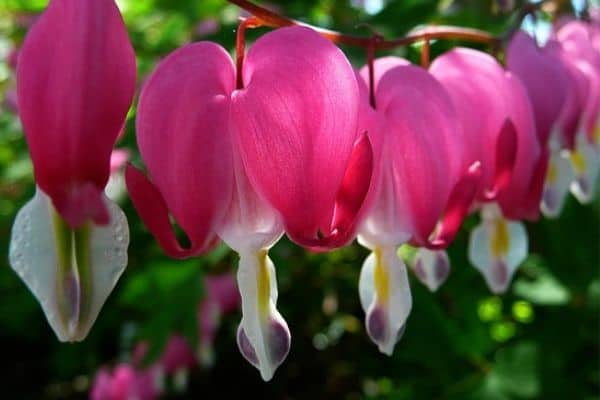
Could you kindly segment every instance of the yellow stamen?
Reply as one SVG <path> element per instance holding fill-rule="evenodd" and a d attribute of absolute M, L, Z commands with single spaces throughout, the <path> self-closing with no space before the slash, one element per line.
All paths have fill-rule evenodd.
<path fill-rule="evenodd" d="M 269 314 L 270 290 L 271 286 L 269 268 L 267 257 L 267 250 L 260 250 L 257 255 L 258 260 L 257 283 L 257 299 L 260 317 L 265 319 Z"/>
<path fill-rule="evenodd" d="M 580 174 L 584 172 L 586 172 L 585 171 L 587 167 L 585 159 L 581 152 L 577 151 L 572 151 L 570 155 L 571 162 L 576 173 Z"/>
<path fill-rule="evenodd" d="M 550 162 L 548 166 L 547 178 L 547 182 L 552 185 L 556 183 L 558 179 L 558 173 L 557 168 L 554 162 Z"/>
<path fill-rule="evenodd" d="M 387 267 L 384 263 L 382 256 L 382 250 L 379 248 L 375 248 L 374 253 L 375 258 L 374 273 L 374 283 L 375 289 L 379 303 L 383 305 L 386 305 L 389 299 L 389 273 Z"/>
<path fill-rule="evenodd" d="M 491 251 L 494 258 L 506 255 L 508 252 L 510 244 L 510 238 L 508 230 L 508 225 L 504 219 L 497 219 L 495 222 L 494 231 L 492 235 L 491 246 Z"/>

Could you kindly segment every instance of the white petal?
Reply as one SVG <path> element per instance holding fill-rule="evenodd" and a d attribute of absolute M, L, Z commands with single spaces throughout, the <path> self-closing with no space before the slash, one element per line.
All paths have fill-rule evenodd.
<path fill-rule="evenodd" d="M 102 227 L 90 225 L 76 231 L 70 230 L 54 210 L 48 197 L 39 188 L 34 198 L 20 210 L 15 220 L 12 232 L 9 255 L 10 264 L 39 301 L 49 322 L 60 341 L 80 341 L 85 338 L 98 315 L 102 306 L 127 265 L 127 249 L 129 241 L 129 232 L 126 217 L 116 204 L 105 198 L 111 219 L 110 225 Z"/>
<path fill-rule="evenodd" d="M 369 212 L 360 226 L 358 240 L 363 246 L 373 250 L 375 246 L 391 246 L 408 241 L 412 235 L 409 219 L 405 217 L 409 213 L 403 208 L 407 208 L 401 197 L 401 189 L 397 188 L 391 168 L 382 168 L 381 184 L 377 194 Z"/>
<path fill-rule="evenodd" d="M 248 179 L 240 160 L 236 153 L 235 162 L 235 177 L 234 188 L 230 206 L 224 221 L 218 233 L 222 240 L 226 242 L 229 247 L 240 253 L 263 248 L 270 248 L 283 234 L 283 224 L 280 216 L 254 189 Z"/>
<path fill-rule="evenodd" d="M 380 351 L 388 355 L 392 354 L 395 345 L 402 336 L 412 305 L 412 300 L 406 267 L 396 254 L 396 248 L 388 246 L 383 248 L 375 248 L 373 253 L 368 256 L 363 265 L 359 280 L 359 293 L 362 307 L 366 314 L 365 319 L 368 334 L 377 345 Z"/>
<path fill-rule="evenodd" d="M 468 257 L 472 265 L 482 273 L 492 293 L 502 293 L 506 291 L 514 273 L 519 265 L 523 262 L 527 255 L 528 249 L 528 243 L 527 234 L 523 224 L 519 222 L 509 222 L 500 217 L 492 219 L 484 219 L 471 233 L 469 242 Z"/>
<path fill-rule="evenodd" d="M 569 155 L 567 151 L 553 151 L 552 155 L 549 162 L 547 175 L 541 205 L 541 210 L 546 217 L 553 218 L 557 217 L 561 212 L 572 181 L 574 177 L 574 174 Z"/>
<path fill-rule="evenodd" d="M 415 256 L 413 267 L 416 276 L 423 284 L 427 286 L 430 291 L 435 292 L 446 280 L 450 271 L 450 261 L 447 254 L 444 250 L 439 250 L 435 251 L 424 248 L 419 248 Z"/>
<path fill-rule="evenodd" d="M 243 356 L 260 371 L 262 378 L 266 381 L 271 379 L 277 367 L 285 360 L 290 348 L 291 338 L 287 324 L 276 308 L 277 296 L 277 285 L 274 266 L 265 249 L 257 252 L 241 253 L 237 278 L 242 300 L 242 320 L 238 329 L 237 342 Z"/>
<path fill-rule="evenodd" d="M 577 141 L 575 151 L 571 153 L 571 160 L 575 174 L 575 178 L 571 185 L 571 191 L 580 203 L 587 204 L 591 202 L 595 193 L 595 187 L 600 169 L 600 149 L 595 145 L 588 142 L 584 134 L 580 134 Z"/>

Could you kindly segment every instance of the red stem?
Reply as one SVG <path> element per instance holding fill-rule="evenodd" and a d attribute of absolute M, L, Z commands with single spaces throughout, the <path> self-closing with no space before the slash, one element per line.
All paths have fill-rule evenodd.
<path fill-rule="evenodd" d="M 264 24 L 262 24 L 262 20 L 260 20 L 256 17 L 250 17 L 241 20 L 236 34 L 236 89 L 243 89 L 244 86 L 242 69 L 245 56 L 245 34 L 246 28 L 254 28 L 259 27 Z"/>
<path fill-rule="evenodd" d="M 371 40 L 367 48 L 367 61 L 368 65 L 369 85 L 369 98 L 370 104 L 374 110 L 376 108 L 376 104 L 374 82 L 374 67 L 375 51 L 377 43 L 383 38 L 378 35 L 374 35 Z"/>
<path fill-rule="evenodd" d="M 430 60 L 430 44 L 429 40 L 425 40 L 422 46 L 421 53 L 421 64 L 422 68 L 427 69 L 429 68 Z"/>
<path fill-rule="evenodd" d="M 497 40 L 494 36 L 487 32 L 481 30 L 451 26 L 431 26 L 417 31 L 410 35 L 400 38 L 392 40 L 378 40 L 375 44 L 375 50 L 382 49 L 392 49 L 398 47 L 407 45 L 424 40 L 445 39 L 463 40 L 481 43 L 494 44 Z M 315 27 L 305 23 L 282 16 L 247 0 L 227 0 L 254 15 L 263 25 L 276 28 L 280 27 L 296 25 L 309 27 L 319 33 L 324 37 L 335 43 L 367 48 L 371 45 L 372 38 L 359 36 L 348 35 L 338 32 L 326 29 Z"/>

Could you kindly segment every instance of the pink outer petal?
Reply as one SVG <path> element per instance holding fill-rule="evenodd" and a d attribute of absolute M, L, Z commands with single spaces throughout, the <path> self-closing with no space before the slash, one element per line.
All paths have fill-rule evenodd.
<path fill-rule="evenodd" d="M 396 67 L 410 65 L 411 63 L 407 60 L 403 58 L 392 56 L 376 58 L 374 65 L 374 85 L 376 90 L 381 79 L 388 71 Z M 366 65 L 360 69 L 360 75 L 362 78 L 368 93 L 369 73 L 368 66 Z"/>
<path fill-rule="evenodd" d="M 92 384 L 90 395 L 90 400 L 111 400 L 111 393 L 112 377 L 110 373 L 106 368 L 102 368 L 97 372 Z"/>
<path fill-rule="evenodd" d="M 135 87 L 135 56 L 119 11 L 113 0 L 51 0 L 47 10 L 30 31 L 20 52 L 17 73 L 19 111 L 31 153 L 37 183 L 52 199 L 58 211 L 72 227 L 78 226 L 89 218 L 100 224 L 108 223 L 107 212 L 98 209 L 102 204 L 100 197 L 109 177 L 111 150 L 131 104 Z M 92 201 L 91 205 L 81 206 L 83 201 Z"/>
<path fill-rule="evenodd" d="M 475 162 L 468 170 L 462 178 L 453 189 L 449 197 L 446 209 L 435 231 L 425 242 L 418 243 L 419 245 L 424 246 L 430 249 L 443 249 L 449 246 L 454 239 L 464 219 L 468 214 L 475 199 L 481 182 L 481 166 L 480 162 Z M 420 240 L 416 236 L 415 240 Z"/>
<path fill-rule="evenodd" d="M 193 351 L 185 338 L 180 335 L 173 335 L 169 339 L 161 357 L 160 362 L 167 374 L 172 374 L 178 371 L 177 370 L 182 368 L 189 369 L 198 365 Z"/>
<path fill-rule="evenodd" d="M 215 243 L 217 239 L 215 232 L 209 232 L 207 236 L 200 237 L 198 241 L 194 241 L 195 237 L 190 237 L 191 242 L 191 246 L 186 249 L 179 244 L 170 222 L 167 206 L 161 194 L 155 186 L 145 177 L 143 173 L 128 164 L 125 174 L 127 187 L 132 201 L 138 213 L 146 226 L 156 239 L 166 254 L 174 258 L 182 259 L 200 254 L 210 249 Z"/>
<path fill-rule="evenodd" d="M 581 71 L 587 80 L 588 90 L 583 113 L 581 117 L 580 126 L 584 131 L 590 143 L 593 143 L 595 139 L 594 136 L 596 127 L 600 118 L 600 69 L 594 69 L 592 65 L 586 62 L 578 61 L 576 65 L 580 72 Z"/>
<path fill-rule="evenodd" d="M 357 135 L 358 89 L 353 70 L 343 53 L 331 43 L 312 30 L 301 27 L 280 28 L 263 36 L 250 49 L 243 69 L 245 88 L 235 92 L 233 96 L 231 114 L 233 129 L 240 146 L 243 162 L 251 182 L 257 190 L 282 216 L 287 232 L 293 240 L 302 245 L 311 246 L 319 242 L 319 235 L 330 236 L 335 229 L 332 222 L 337 196 L 343 181 Z"/>
<path fill-rule="evenodd" d="M 552 129 L 559 115 L 565 101 L 568 81 L 564 71 L 543 49 L 538 47 L 534 39 L 524 32 L 519 30 L 514 36 L 507 49 L 507 64 L 509 69 L 519 77 L 526 88 L 533 107 L 538 136 L 541 143 L 545 145 L 548 141 Z M 548 95 L 550 90 L 553 95 Z"/>
<path fill-rule="evenodd" d="M 442 84 L 449 93 L 461 124 L 464 137 L 464 164 L 463 168 L 467 168 L 475 162 L 480 160 L 482 169 L 482 183 L 478 196 L 480 200 L 486 201 L 494 190 L 500 171 L 495 170 L 498 164 L 496 160 L 498 152 L 496 148 L 502 128 L 508 116 L 505 94 L 506 90 L 506 82 L 502 68 L 492 56 L 475 50 L 462 48 L 457 48 L 436 58 L 429 70 Z M 486 112 L 474 112 L 474 110 L 486 110 Z"/>
<path fill-rule="evenodd" d="M 518 133 L 513 123 L 508 119 L 506 119 L 497 138 L 495 149 L 496 150 L 495 159 L 495 174 L 493 187 L 485 192 L 485 200 L 493 200 L 510 184 L 515 167 L 518 151 Z"/>
<path fill-rule="evenodd" d="M 546 147 L 542 152 L 534 168 L 533 174 L 529 185 L 529 189 L 525 199 L 522 205 L 522 209 L 519 213 L 519 216 L 530 221 L 538 221 L 540 214 L 540 203 L 543 195 L 543 191 L 548 169 L 550 156 L 550 150 Z"/>
<path fill-rule="evenodd" d="M 531 218 L 537 219 L 539 207 L 542 192 L 532 191 L 531 183 L 540 167 L 540 163 L 543 158 L 542 149 L 536 133 L 532 109 L 525 88 L 518 78 L 510 73 L 506 73 L 509 85 L 509 96 L 510 112 L 509 116 L 517 131 L 518 141 L 516 159 L 510 182 L 498 197 L 498 201 L 505 217 L 515 219 Z M 535 203 L 535 216 L 524 204 L 529 205 Z"/>
<path fill-rule="evenodd" d="M 577 66 L 576 60 L 572 58 L 558 42 L 554 41 L 549 41 L 546 46 L 546 50 L 553 59 L 556 65 L 562 68 L 566 75 L 567 83 L 567 91 L 565 103 L 558 119 L 557 124 L 561 131 L 560 142 L 564 148 L 573 149 L 575 145 L 575 139 L 581 118 L 585 109 L 589 91 L 588 82 L 584 73 Z"/>
<path fill-rule="evenodd" d="M 566 52 L 570 54 L 574 58 L 587 62 L 594 66 L 596 69 L 600 69 L 600 53 L 594 47 L 594 31 L 591 29 L 590 24 L 580 20 L 575 20 L 567 23 L 558 30 L 555 35 L 557 39 L 563 46 Z"/>
<path fill-rule="evenodd" d="M 381 79 L 376 93 L 379 112 L 386 116 L 387 124 L 384 147 L 388 148 L 391 164 L 385 168 L 392 168 L 392 175 L 395 182 L 397 207 L 408 213 L 402 217 L 412 228 L 413 237 L 418 241 L 424 243 L 434 229 L 445 208 L 452 189 L 459 180 L 463 163 L 462 138 L 455 111 L 450 98 L 439 82 L 425 70 L 414 66 L 400 66 L 389 70 Z"/>
<path fill-rule="evenodd" d="M 230 201 L 233 184 L 232 154 L 229 127 L 229 100 L 235 80 L 233 63 L 223 48 L 210 42 L 201 42 L 180 48 L 162 61 L 144 86 L 140 99 L 137 117 L 137 139 L 141 154 L 147 166 L 154 188 L 130 168 L 127 182 L 135 205 L 147 226 L 169 254 L 179 256 L 192 255 L 207 248 L 224 217 Z M 182 253 L 172 240 L 173 233 L 167 227 L 167 210 L 186 233 L 192 243 L 191 250 Z M 146 194 L 153 194 L 152 200 L 142 197 Z"/>
<path fill-rule="evenodd" d="M 467 140 L 467 161 L 481 160 L 483 171 L 483 183 L 479 197 L 483 201 L 502 196 L 505 200 L 505 208 L 524 200 L 534 168 L 540 154 L 540 145 L 536 132 L 532 109 L 523 84 L 513 75 L 504 71 L 498 63 L 490 56 L 474 50 L 462 49 L 455 49 L 436 59 L 431 68 L 432 73 L 443 83 L 450 93 L 459 113 Z M 513 136 L 511 126 L 506 124 L 508 119 L 516 133 L 516 142 Z M 486 109 L 486 114 L 473 112 L 476 109 Z"/>

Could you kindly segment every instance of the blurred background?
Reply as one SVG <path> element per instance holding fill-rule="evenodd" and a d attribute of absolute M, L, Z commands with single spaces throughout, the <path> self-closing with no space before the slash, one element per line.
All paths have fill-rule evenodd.
<path fill-rule="evenodd" d="M 10 227 L 17 211 L 34 193 L 32 168 L 17 114 L 14 71 L 15 54 L 28 28 L 47 4 L 47 0 L 0 0 L 0 355 L 0 386 L 2 399 L 86 399 L 94 386 L 119 378 L 148 388 L 159 385 L 165 399 L 248 397 L 286 399 L 600 399 L 600 283 L 599 224 L 600 200 L 584 207 L 570 197 L 560 218 L 529 225 L 530 253 L 505 296 L 491 296 L 481 275 L 466 260 L 468 232 L 479 220 L 471 215 L 449 252 L 453 269 L 447 282 L 434 294 L 411 275 L 414 302 L 405 333 L 392 358 L 380 354 L 365 333 L 357 289 L 359 269 L 368 252 L 356 245 L 326 254 L 311 254 L 283 239 L 270 251 L 279 275 L 279 309 L 292 330 L 292 349 L 272 381 L 264 384 L 258 373 L 238 352 L 234 335 L 241 315 L 234 280 L 237 257 L 224 246 L 201 258 L 184 261 L 168 260 L 142 225 L 125 193 L 121 166 L 127 158 L 141 167 L 135 143 L 135 108 L 131 110 L 124 136 L 120 140 L 110 188 L 128 214 L 131 232 L 128 267 L 104 307 L 89 337 L 81 344 L 59 344 L 34 297 L 7 264 Z M 521 1 L 473 0 L 351 0 L 274 0 L 266 5 L 290 17 L 348 33 L 368 35 L 370 31 L 357 25 L 365 22 L 387 37 L 396 37 L 421 24 L 439 23 L 481 28 L 499 35 L 512 25 Z M 181 45 L 196 40 L 213 40 L 232 50 L 240 10 L 224 0 L 118 0 L 137 53 L 139 85 L 162 57 Z M 549 1 L 542 10 L 547 18 L 581 9 L 585 1 Z M 356 66 L 364 64 L 364 50 L 343 48 Z M 394 53 L 418 61 L 419 48 L 417 44 Z M 433 42 L 431 52 L 437 55 L 458 43 Z M 249 41 L 267 30 L 249 31 Z"/>

